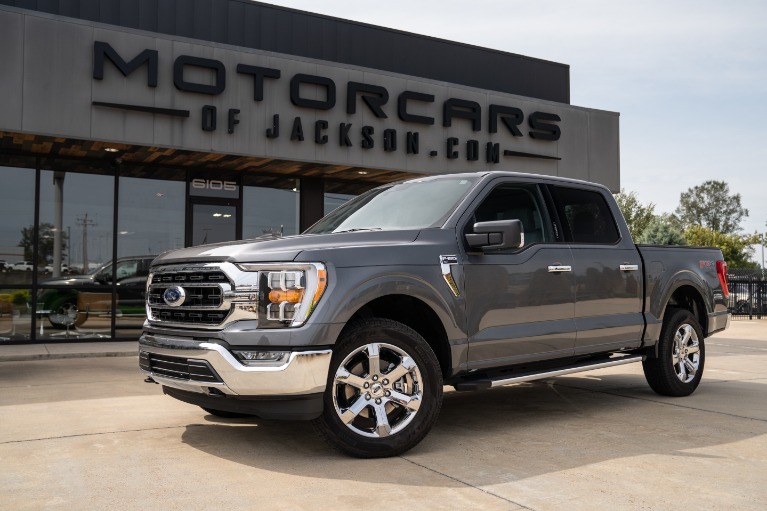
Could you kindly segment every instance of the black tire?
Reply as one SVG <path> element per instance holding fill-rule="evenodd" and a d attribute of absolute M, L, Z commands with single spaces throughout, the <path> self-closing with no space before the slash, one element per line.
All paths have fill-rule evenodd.
<path fill-rule="evenodd" d="M 643 361 L 644 374 L 649 385 L 657 393 L 662 395 L 678 397 L 692 394 L 698 386 L 701 380 L 705 363 L 705 349 L 703 331 L 694 315 L 687 310 L 670 308 L 666 312 L 658 343 L 658 357 L 649 357 Z"/>
<path fill-rule="evenodd" d="M 234 412 L 219 410 L 204 407 L 200 407 L 205 411 L 214 416 L 222 418 L 248 418 L 253 417 L 253 415 L 236 412 Z"/>
<path fill-rule="evenodd" d="M 396 456 L 414 447 L 426 436 L 438 417 L 443 395 L 441 370 L 434 352 L 422 336 L 406 325 L 388 319 L 373 318 L 360 321 L 350 326 L 342 335 L 335 347 L 331 361 L 322 415 L 313 422 L 320 435 L 333 447 L 349 455 L 360 458 L 379 458 Z M 375 359 L 378 350 L 378 370 L 369 363 Z"/>

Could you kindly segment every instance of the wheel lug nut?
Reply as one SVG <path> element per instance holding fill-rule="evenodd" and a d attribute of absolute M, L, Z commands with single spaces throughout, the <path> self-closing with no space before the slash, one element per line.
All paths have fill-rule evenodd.
<path fill-rule="evenodd" d="M 374 375 L 372 379 L 374 380 L 372 381 L 376 381 L 378 380 L 378 376 L 376 375 Z"/>
<path fill-rule="evenodd" d="M 368 392 L 366 395 L 365 393 L 365 398 L 366 400 L 370 400 L 371 398 L 370 394 Z"/>
<path fill-rule="evenodd" d="M 384 385 L 388 385 L 389 383 L 388 379 L 384 379 L 383 382 Z"/>
<path fill-rule="evenodd" d="M 391 394 L 391 392 L 387 390 L 385 393 L 385 396 L 389 397 Z"/>
<path fill-rule="evenodd" d="M 381 399 L 377 399 L 375 400 L 376 404 L 381 404 Z"/>
<path fill-rule="evenodd" d="M 367 388 L 365 389 L 369 388 L 370 384 L 366 382 L 364 384 L 364 388 Z"/>

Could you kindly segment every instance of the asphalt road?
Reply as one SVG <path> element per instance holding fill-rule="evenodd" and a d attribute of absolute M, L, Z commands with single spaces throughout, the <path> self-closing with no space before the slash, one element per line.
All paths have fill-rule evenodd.
<path fill-rule="evenodd" d="M 261 509 L 265 510 L 296 509 L 502 509 L 563 510 L 626 509 L 765 510 L 767 500 L 767 326 L 750 323 L 707 340 L 707 362 L 703 382 L 695 394 L 687 398 L 662 398 L 649 391 L 638 364 L 473 393 L 446 392 L 442 414 L 427 439 L 404 456 L 383 460 L 352 460 L 325 446 L 308 423 L 217 419 L 196 408 L 162 395 L 159 386 L 143 383 L 135 357 L 64 359 L 0 362 L 0 510 L 95 509 Z"/>

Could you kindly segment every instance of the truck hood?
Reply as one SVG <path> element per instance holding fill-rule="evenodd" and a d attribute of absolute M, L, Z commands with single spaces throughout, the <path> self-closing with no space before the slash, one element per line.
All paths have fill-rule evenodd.
<path fill-rule="evenodd" d="M 73 286 L 94 284 L 94 275 L 90 274 L 83 275 L 68 275 L 39 280 L 41 285 L 66 285 Z"/>
<path fill-rule="evenodd" d="M 311 234 L 269 239 L 253 239 L 198 246 L 175 250 L 163 253 L 154 260 L 153 265 L 185 263 L 186 262 L 283 262 L 296 260 L 302 252 L 326 251 L 340 248 L 349 249 L 355 247 L 363 248 L 380 247 L 393 247 L 410 244 L 418 237 L 419 230 L 410 230 L 406 231 L 363 231 L 315 235 Z M 300 260 L 306 260 L 304 256 Z"/>

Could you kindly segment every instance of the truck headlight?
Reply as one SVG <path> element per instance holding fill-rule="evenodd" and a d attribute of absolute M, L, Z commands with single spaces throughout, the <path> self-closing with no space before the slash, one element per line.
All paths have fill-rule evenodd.
<path fill-rule="evenodd" d="M 258 303 L 257 308 L 259 328 L 273 328 L 296 327 L 303 325 L 320 300 L 327 286 L 327 271 L 324 265 L 320 263 L 266 265 L 254 264 L 238 264 L 243 271 L 259 271 L 258 288 Z"/>

